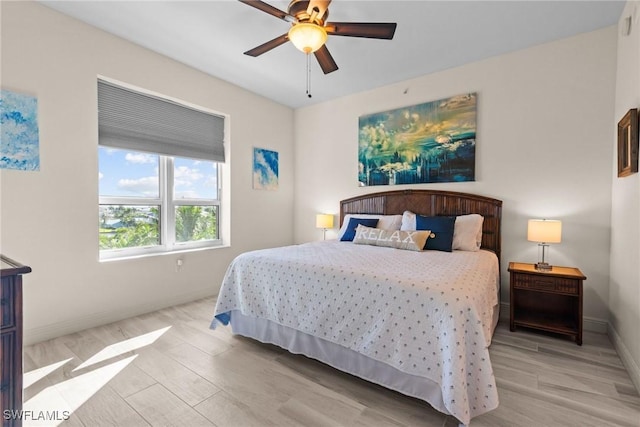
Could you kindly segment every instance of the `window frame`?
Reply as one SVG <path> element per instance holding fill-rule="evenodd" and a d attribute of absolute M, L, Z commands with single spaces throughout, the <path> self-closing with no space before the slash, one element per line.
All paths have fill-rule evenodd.
<path fill-rule="evenodd" d="M 167 254 L 222 246 L 223 242 L 220 229 L 221 223 L 220 217 L 221 213 L 222 177 L 222 163 L 209 160 L 202 160 L 216 164 L 216 199 L 175 199 L 174 161 L 175 157 L 186 158 L 178 156 L 172 156 L 155 153 L 150 153 L 159 157 L 158 165 L 159 197 L 155 198 L 132 196 L 101 196 L 98 189 L 98 207 L 105 205 L 134 206 L 159 206 L 160 217 L 158 222 L 160 243 L 156 245 L 140 246 L 110 249 L 101 249 L 98 244 L 99 257 L 100 261 L 144 256 L 151 255 Z M 216 211 L 216 238 L 181 242 L 176 242 L 176 218 L 175 211 L 177 206 L 214 206 Z M 126 151 L 137 153 L 140 151 L 128 149 L 119 149 Z M 99 145 L 98 149 L 107 147 Z"/>

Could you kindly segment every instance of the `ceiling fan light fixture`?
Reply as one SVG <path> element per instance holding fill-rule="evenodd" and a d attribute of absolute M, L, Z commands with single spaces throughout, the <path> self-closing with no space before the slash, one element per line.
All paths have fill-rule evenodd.
<path fill-rule="evenodd" d="M 292 26 L 288 33 L 288 37 L 295 47 L 301 51 L 308 54 L 315 52 L 323 46 L 327 39 L 327 33 L 324 27 L 315 24 L 302 22 L 304 23 L 298 23 Z"/>

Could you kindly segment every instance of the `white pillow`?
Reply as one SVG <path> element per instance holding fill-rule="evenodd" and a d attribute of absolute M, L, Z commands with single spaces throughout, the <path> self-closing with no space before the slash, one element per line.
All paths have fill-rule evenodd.
<path fill-rule="evenodd" d="M 402 223 L 402 215 L 389 215 L 367 214 L 347 214 L 344 218 L 342 225 L 339 231 L 337 239 L 340 240 L 346 231 L 348 226 L 350 218 L 374 218 L 378 219 L 378 222 L 376 228 L 390 230 L 399 230 Z"/>
<path fill-rule="evenodd" d="M 484 218 L 480 214 L 457 215 L 454 227 L 454 232 L 452 248 L 453 250 L 474 251 L 479 251 L 482 241 L 482 227 Z"/>
<path fill-rule="evenodd" d="M 482 240 L 482 227 L 484 218 L 478 214 L 469 214 L 467 215 L 460 215 L 456 217 L 454 228 L 454 232 L 452 250 L 475 251 L 479 251 Z M 416 214 L 409 211 L 405 211 L 402 216 L 401 230 L 406 231 L 411 231 L 416 229 Z"/>
<path fill-rule="evenodd" d="M 416 230 L 416 214 L 410 211 L 404 211 L 403 216 L 402 214 L 401 226 L 400 230 L 405 231 L 411 231 Z"/>

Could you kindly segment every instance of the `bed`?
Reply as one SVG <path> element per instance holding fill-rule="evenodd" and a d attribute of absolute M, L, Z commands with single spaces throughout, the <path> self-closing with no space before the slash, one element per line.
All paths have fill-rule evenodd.
<path fill-rule="evenodd" d="M 211 327 L 230 324 L 234 334 L 277 345 L 293 353 L 306 355 L 343 371 L 427 402 L 436 409 L 457 418 L 461 424 L 468 425 L 471 419 L 498 407 L 498 397 L 488 350 L 499 313 L 501 200 L 466 193 L 420 189 L 372 193 L 340 201 L 341 233 L 347 224 L 345 219 L 379 214 L 385 220 L 401 214 L 404 228 L 408 212 L 429 217 L 455 217 L 479 214 L 482 218 L 475 251 L 455 250 L 449 252 L 436 250 L 414 251 L 332 240 L 254 251 L 239 255 L 229 266 L 218 297 Z"/>

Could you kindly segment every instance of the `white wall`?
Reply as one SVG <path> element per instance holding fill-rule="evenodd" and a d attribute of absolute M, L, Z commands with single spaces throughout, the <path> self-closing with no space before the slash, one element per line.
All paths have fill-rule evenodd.
<path fill-rule="evenodd" d="M 537 255 L 535 245 L 526 241 L 526 220 L 535 216 L 563 219 L 563 243 L 551 247 L 551 263 L 579 266 L 589 279 L 585 282 L 585 316 L 608 321 L 608 300 L 614 308 L 611 321 L 637 366 L 640 356 L 637 326 L 639 322 L 638 265 L 638 174 L 623 180 L 611 177 L 613 126 L 631 105 L 639 105 L 638 23 L 633 38 L 619 40 L 618 87 L 615 82 L 617 28 L 610 28 L 520 51 L 292 112 L 289 109 L 74 20 L 33 2 L 1 2 L 1 87 L 38 96 L 41 146 L 41 171 L 35 172 L 0 170 L 0 251 L 31 266 L 35 270 L 25 278 L 25 337 L 28 343 L 216 292 L 227 265 L 236 254 L 252 249 L 320 239 L 322 233 L 313 227 L 316 212 L 338 212 L 338 200 L 365 192 L 382 191 L 392 187 L 357 188 L 357 119 L 361 115 L 429 101 L 471 91 L 478 92 L 478 133 L 476 182 L 417 186 L 479 193 L 503 200 L 503 300 L 508 301 L 506 264 L 511 260 L 535 262 Z M 99 263 L 97 249 L 97 165 L 96 76 L 103 75 L 231 115 L 231 134 L 224 187 L 230 198 L 231 247 L 187 253 L 182 273 L 174 273 L 176 254 L 126 261 Z M 251 190 L 251 149 L 255 145 L 280 151 L 280 189 L 274 193 Z M 257 219 L 256 212 L 270 212 L 268 228 Z"/>
<path fill-rule="evenodd" d="M 25 341 L 29 343 L 217 292 L 224 272 L 235 255 L 248 250 L 292 243 L 293 183 L 293 110 L 287 108 L 101 31 L 33 2 L 1 2 L 2 88 L 35 95 L 38 99 L 41 167 L 39 172 L 1 170 L 1 205 L 2 253 L 31 266 L 34 272 L 25 277 L 24 292 Z M 185 265 L 180 273 L 175 272 L 176 254 L 132 260 L 100 263 L 98 259 L 98 191 L 96 82 L 98 74 L 230 115 L 230 133 L 224 179 L 224 193 L 231 201 L 223 218 L 227 232 L 223 237 L 228 241 L 230 226 L 231 247 L 181 254 Z M 251 177 L 252 149 L 253 145 L 280 151 L 280 187 L 278 191 L 252 191 Z M 258 215 L 270 212 L 267 228 Z"/>
<path fill-rule="evenodd" d="M 550 260 L 553 264 L 579 267 L 588 278 L 585 284 L 584 314 L 605 328 L 608 317 L 611 174 L 611 133 L 615 87 L 616 29 L 612 27 L 504 55 L 295 111 L 295 242 L 321 239 L 321 233 L 313 227 L 317 212 L 339 213 L 339 200 L 364 193 L 409 187 L 423 187 L 476 193 L 503 200 L 502 298 L 508 302 L 508 276 L 506 269 L 509 261 L 536 262 L 537 246 L 526 240 L 527 219 L 540 217 L 561 219 L 563 223 L 563 242 L 551 247 Z M 478 116 L 475 182 L 408 186 L 357 188 L 358 116 L 467 93 L 478 92 Z"/>
<path fill-rule="evenodd" d="M 640 108 L 640 1 L 628 1 L 619 22 L 617 53 L 617 72 L 614 122 L 611 126 L 613 144 L 612 174 L 611 263 L 609 296 L 611 311 L 611 335 L 638 389 L 640 390 L 640 333 L 638 329 L 640 322 L 640 174 L 635 174 L 622 178 L 617 178 L 617 153 L 615 143 L 616 137 L 615 132 L 618 121 L 632 108 Z M 632 31 L 629 36 L 622 34 L 623 21 L 627 16 L 633 16 Z"/>

